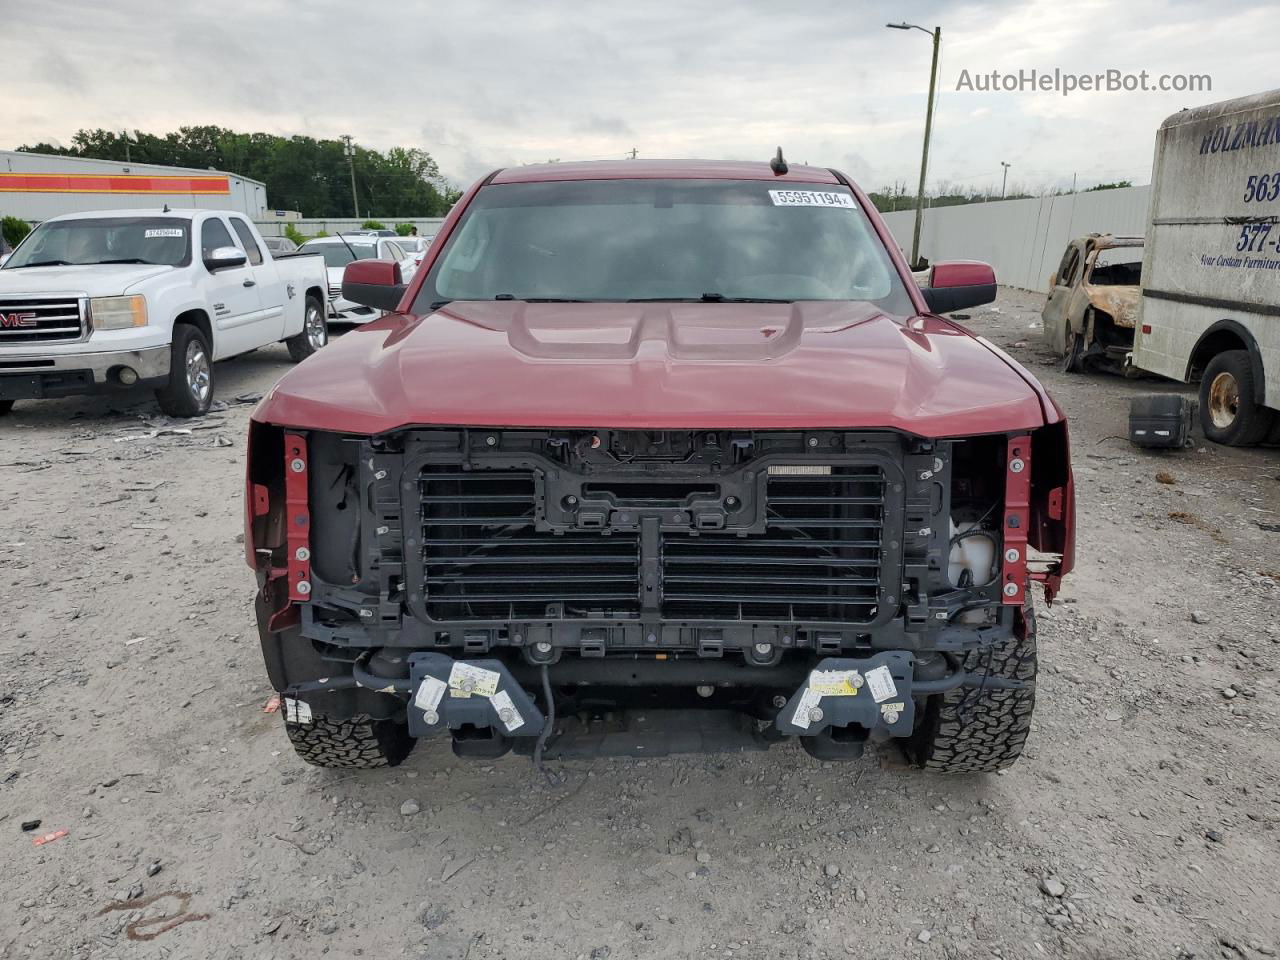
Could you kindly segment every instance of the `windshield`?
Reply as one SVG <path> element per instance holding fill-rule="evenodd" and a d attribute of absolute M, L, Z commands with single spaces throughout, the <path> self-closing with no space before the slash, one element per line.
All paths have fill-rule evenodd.
<path fill-rule="evenodd" d="M 421 288 L 414 308 L 421 313 L 450 300 L 697 301 L 770 300 L 870 301 L 895 314 L 914 312 L 885 248 L 847 187 L 810 184 L 780 188 L 775 182 L 723 180 L 614 180 L 507 184 L 485 186 L 476 195 Z"/>
<path fill-rule="evenodd" d="M 371 244 L 349 241 L 350 251 L 347 245 L 339 243 L 310 243 L 302 245 L 301 252 L 312 254 L 319 254 L 323 256 L 327 267 L 334 268 L 343 267 L 354 259 L 367 259 L 376 258 L 376 246 Z"/>
<path fill-rule="evenodd" d="M 191 220 L 178 218 L 114 217 L 51 221 L 41 224 L 25 239 L 3 269 L 59 265 L 117 263 L 183 266 L 190 264 L 190 242 Z"/>
<path fill-rule="evenodd" d="M 1138 285 L 1140 281 L 1143 256 L 1143 247 L 1121 247 L 1119 248 L 1104 248 L 1096 254 L 1088 281 L 1095 285 Z"/>

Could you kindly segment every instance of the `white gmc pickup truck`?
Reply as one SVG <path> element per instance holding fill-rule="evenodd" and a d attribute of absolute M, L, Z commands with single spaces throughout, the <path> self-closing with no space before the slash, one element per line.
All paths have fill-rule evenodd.
<path fill-rule="evenodd" d="M 237 212 L 170 209 L 105 211 L 62 216 L 44 222 L 27 236 L 0 270 L 0 416 L 9 412 L 15 401 L 126 389 L 138 385 L 154 387 L 160 407 L 170 416 L 191 417 L 208 412 L 214 393 L 213 362 L 277 342 L 285 342 L 295 362 L 305 358 L 327 343 L 326 272 L 322 256 L 270 254 L 253 224 Z"/>

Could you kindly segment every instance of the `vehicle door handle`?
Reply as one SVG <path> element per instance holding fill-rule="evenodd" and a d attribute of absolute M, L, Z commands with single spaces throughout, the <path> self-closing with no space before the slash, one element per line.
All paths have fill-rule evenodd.
<path fill-rule="evenodd" d="M 244 287 L 251 287 L 255 285 L 256 281 L 252 279 L 246 279 L 242 282 Z"/>

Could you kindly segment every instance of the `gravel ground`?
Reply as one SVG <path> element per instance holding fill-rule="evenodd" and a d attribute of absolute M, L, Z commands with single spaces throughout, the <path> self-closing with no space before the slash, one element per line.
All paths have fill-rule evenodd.
<path fill-rule="evenodd" d="M 1027 756 L 1003 776 L 945 779 L 905 770 L 890 756 L 844 765 L 819 764 L 791 745 L 758 755 L 567 763 L 565 786 L 552 789 L 522 759 L 460 763 L 443 743 L 425 743 L 397 770 L 346 774 L 305 767 L 292 756 L 279 716 L 262 712 L 269 694 L 251 615 L 252 580 L 240 553 L 243 436 L 251 405 L 232 399 L 262 392 L 289 367 L 282 346 L 218 366 L 219 396 L 229 406 L 202 421 L 169 425 L 143 397 L 20 404 L 0 426 L 0 612 L 0 829 L 8 878 L 0 893 L 0 958 L 92 958 L 577 958 L 1262 957 L 1280 948 L 1280 687 L 1280 458 L 1275 451 L 1202 447 L 1166 455 L 1139 452 L 1123 441 L 1128 396 L 1177 386 L 1062 374 L 1038 348 L 1040 296 L 1010 290 L 968 322 L 1040 374 L 1073 419 L 1081 556 L 1060 603 L 1042 612 L 1039 705 Z M 33 838 L 68 831 L 41 846 Z"/>

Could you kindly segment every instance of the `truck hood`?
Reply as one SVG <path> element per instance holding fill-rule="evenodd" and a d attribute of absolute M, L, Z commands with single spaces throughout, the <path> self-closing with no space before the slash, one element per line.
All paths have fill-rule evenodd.
<path fill-rule="evenodd" d="M 372 434 L 410 425 L 441 425 L 648 428 L 892 428 L 932 437 L 1035 428 L 1045 424 L 1047 397 L 1031 377 L 1008 358 L 957 325 L 933 316 L 896 319 L 860 303 L 738 304 L 540 304 L 506 302 L 455 302 L 428 316 L 390 315 L 344 335 L 283 377 L 254 412 L 257 420 L 294 427 Z"/>
<path fill-rule="evenodd" d="M 27 294 L 81 293 L 87 296 L 111 296 L 128 292 L 130 287 L 145 280 L 172 271 L 175 267 L 160 265 L 119 264 L 88 264 L 82 265 L 0 269 L 0 296 Z"/>

